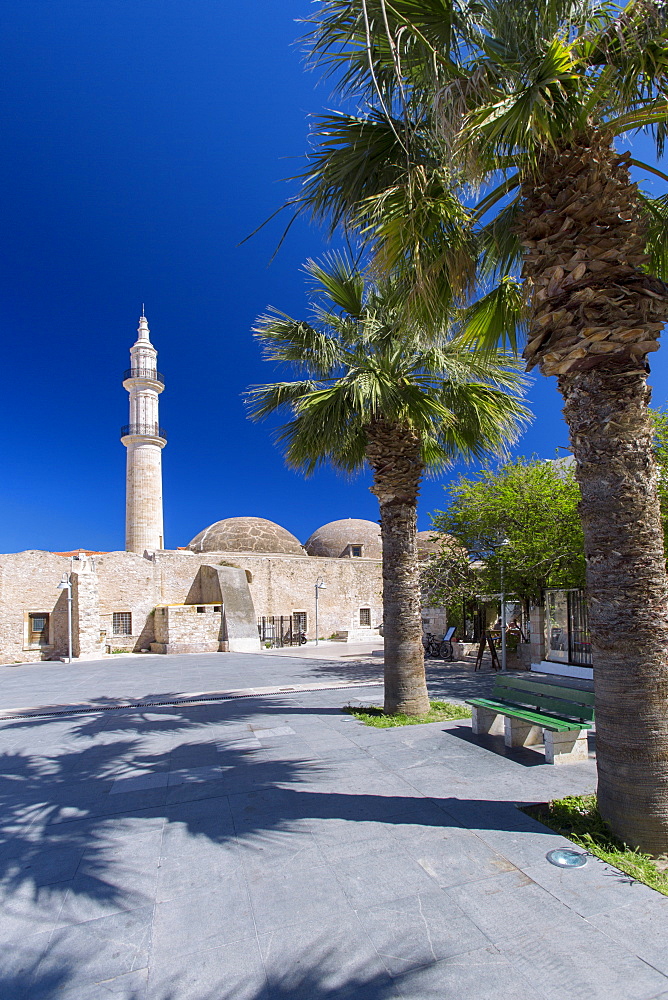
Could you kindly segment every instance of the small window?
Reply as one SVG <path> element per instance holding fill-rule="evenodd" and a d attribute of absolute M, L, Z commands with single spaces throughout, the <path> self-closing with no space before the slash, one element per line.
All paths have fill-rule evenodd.
<path fill-rule="evenodd" d="M 351 553 L 352 557 L 362 557 L 362 545 L 352 545 L 351 548 Z"/>
<path fill-rule="evenodd" d="M 132 616 L 131 612 L 114 612 L 112 616 L 112 635 L 132 635 Z"/>
<path fill-rule="evenodd" d="M 45 613 L 31 613 L 29 616 L 29 643 L 32 645 L 48 645 L 49 641 L 49 615 Z"/>
<path fill-rule="evenodd" d="M 293 633 L 301 633 L 305 634 L 307 630 L 307 612 L 294 612 L 292 616 L 293 622 Z"/>
<path fill-rule="evenodd" d="M 199 613 L 205 613 L 205 609 L 206 610 L 204 606 L 197 606 L 196 610 L 198 614 Z"/>
<path fill-rule="evenodd" d="M 361 627 L 371 627 L 371 608 L 361 608 L 359 614 Z"/>
<path fill-rule="evenodd" d="M 222 611 L 222 606 L 220 605 L 214 605 L 213 609 L 214 613 L 221 613 Z"/>

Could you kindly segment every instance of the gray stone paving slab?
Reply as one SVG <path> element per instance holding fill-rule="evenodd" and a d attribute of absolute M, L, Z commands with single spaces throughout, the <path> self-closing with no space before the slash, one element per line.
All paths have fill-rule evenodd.
<path fill-rule="evenodd" d="M 353 908 L 359 909 L 379 903 L 389 902 L 409 894 L 427 892 L 433 888 L 434 880 L 420 865 L 415 863 L 408 853 L 397 844 L 390 855 L 386 851 L 372 850 L 355 858 L 334 862 L 332 867 L 337 879 Z M 399 869 L 403 873 L 400 879 L 396 874 Z"/>
<path fill-rule="evenodd" d="M 258 934 L 269 933 L 278 926 L 285 927 L 306 921 L 316 924 L 337 915 L 343 918 L 351 913 L 345 893 L 329 869 L 322 867 L 304 870 L 299 869 L 279 874 L 260 875 L 252 872 L 247 881 Z"/>
<path fill-rule="evenodd" d="M 358 911 L 358 918 L 377 950 L 388 972 L 399 975 L 450 957 L 487 946 L 489 942 L 485 935 L 465 913 L 441 890 L 429 890 L 381 904 L 376 904 Z"/>
<path fill-rule="evenodd" d="M 454 826 L 438 828 L 422 826 L 418 824 L 406 824 L 395 829 L 395 839 L 407 853 L 411 855 L 439 886 L 443 888 L 496 875 L 503 872 L 516 871 L 516 867 L 503 855 L 493 849 L 472 831 Z"/>
<path fill-rule="evenodd" d="M 590 856 L 585 867 L 577 870 L 582 874 L 578 880 L 567 877 L 573 874 L 573 870 L 564 870 L 551 865 L 537 864 L 529 866 L 525 869 L 526 875 L 575 912 L 587 918 L 617 905 L 632 903 L 637 895 L 647 897 L 643 891 L 644 887 L 629 876 L 618 871 L 597 858 Z"/>
<path fill-rule="evenodd" d="M 400 996 L 405 1000 L 461 1000 L 475 997 L 475 1000 L 525 1000 L 543 996 L 535 988 L 532 982 L 512 967 L 510 963 L 491 946 L 487 946 L 427 965 L 398 977 L 395 982 Z"/>
<path fill-rule="evenodd" d="M 645 1000 L 662 987 L 663 976 L 640 959 L 630 954 L 595 928 L 585 922 L 562 926 L 558 934 L 548 934 L 543 927 L 532 927 L 530 932 L 524 927 L 515 928 L 499 948 L 515 970 L 530 980 L 535 991 L 549 1000 L 557 1000 L 566 996 L 583 1000 L 608 1000 L 612 997 L 628 1000 Z"/>
<path fill-rule="evenodd" d="M 243 938 L 254 937 L 255 930 L 246 881 L 239 871 L 219 875 L 215 882 L 205 889 L 201 888 L 194 892 L 183 892 L 174 898 L 156 903 L 155 910 L 151 954 L 153 964 L 160 965 L 170 954 L 180 954 L 184 956 L 196 951 L 222 946 Z"/>
<path fill-rule="evenodd" d="M 289 875 L 295 872 L 303 872 L 309 869 L 322 867 L 325 863 L 325 857 L 316 840 L 308 831 L 289 825 L 285 829 L 275 830 L 259 830 L 254 833 L 239 837 L 238 846 L 238 853 L 245 872 L 249 876 Z"/>
<path fill-rule="evenodd" d="M 668 897 L 664 897 L 662 902 L 658 903 L 651 889 L 644 886 L 635 886 L 638 891 L 630 904 L 589 916 L 588 921 L 621 946 L 626 948 L 630 944 L 641 959 L 668 977 L 668 948 L 667 943 L 668 921 Z"/>
<path fill-rule="evenodd" d="M 78 986 L 58 992 L 58 1000 L 99 1000 L 100 996 L 108 1000 L 145 1000 L 148 987 L 148 967 L 140 970 L 115 977 L 87 987 Z M 41 1000 L 45 995 L 44 990 L 40 987 L 34 995 L 33 1000 Z M 45 996 L 52 996 L 50 989 Z"/>
<path fill-rule="evenodd" d="M 515 804 L 594 790 L 594 761 L 559 769 L 545 764 L 541 751 L 507 750 L 499 739 L 476 739 L 466 721 L 377 731 L 340 712 L 351 692 L 318 690 L 201 705 L 125 709 L 77 717 L 24 719 L 0 722 L 0 869 L 0 996 L 15 1000 L 286 1000 L 397 1000 L 582 997 L 611 1000 L 657 1000 L 668 993 L 668 969 L 663 957 L 668 900 L 593 860 L 576 872 L 560 872 L 547 864 L 544 853 L 565 841 L 517 810 Z M 68 675 L 49 663 L 18 669 L 45 698 L 62 685 L 72 697 L 93 696 L 100 700 L 201 689 L 215 678 L 215 687 L 272 681 L 284 685 L 362 675 L 367 665 L 237 653 L 200 657 L 135 657 L 121 664 L 78 664 Z M 493 681 L 457 665 L 437 670 L 431 691 L 465 698 Z M 377 687 L 354 692 L 363 703 L 378 703 Z"/>
<path fill-rule="evenodd" d="M 86 987 L 147 967 L 153 914 L 153 906 L 127 911 L 59 929 L 53 933 L 35 974 L 37 980 L 50 973 L 57 974 L 65 965 L 68 970 L 68 988 Z"/>
<path fill-rule="evenodd" d="M 327 997 L 378 995 L 382 989 L 384 995 L 393 995 L 393 983 L 378 952 L 354 912 L 335 913 L 318 921 L 301 920 L 288 926 L 278 924 L 272 931 L 259 935 L 258 939 L 261 953 L 267 969 L 270 986 L 270 996 L 275 994 L 309 1000 L 323 995 Z"/>
<path fill-rule="evenodd" d="M 493 943 L 497 944 L 526 924 L 535 929 L 544 928 L 559 935 L 565 927 L 575 924 L 580 927 L 583 923 L 572 910 L 530 879 L 526 874 L 516 870 L 477 880 L 471 880 L 456 886 L 450 886 L 445 890 L 450 898 L 468 915 Z"/>
<path fill-rule="evenodd" d="M 322 855 L 331 863 L 354 858 L 368 853 L 373 850 L 391 853 L 396 846 L 393 825 L 364 818 L 351 818 L 329 817 L 311 821 L 311 829 L 316 843 Z"/>
<path fill-rule="evenodd" d="M 166 952 L 159 962 L 153 962 L 150 967 L 147 995 L 148 1000 L 204 1000 L 255 1000 L 266 997 L 266 973 L 255 934 L 212 948 L 204 948 L 188 954 L 187 960 L 180 951 Z"/>

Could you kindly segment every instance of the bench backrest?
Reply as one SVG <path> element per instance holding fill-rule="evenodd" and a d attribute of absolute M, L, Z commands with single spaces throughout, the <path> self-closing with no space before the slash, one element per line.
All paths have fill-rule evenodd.
<path fill-rule="evenodd" d="M 555 684 L 545 683 L 529 677 L 513 676 L 497 676 L 492 698 L 574 720 L 592 722 L 594 715 L 594 692 Z"/>

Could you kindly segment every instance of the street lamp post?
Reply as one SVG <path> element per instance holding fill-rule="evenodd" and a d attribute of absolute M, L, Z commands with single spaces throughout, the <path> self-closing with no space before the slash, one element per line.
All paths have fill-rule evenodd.
<path fill-rule="evenodd" d="M 505 599 L 504 576 L 504 565 L 502 560 L 501 565 L 501 668 L 502 672 L 507 672 L 506 638 L 506 606 Z"/>
<path fill-rule="evenodd" d="M 321 577 L 316 580 L 315 587 L 315 645 L 317 646 L 319 641 L 318 636 L 319 629 L 318 624 L 319 598 L 319 591 L 327 588 L 322 578 Z"/>
<path fill-rule="evenodd" d="M 504 577 L 504 568 L 503 547 L 510 544 L 508 539 L 501 540 L 500 559 L 500 575 L 501 597 L 501 671 L 506 673 L 507 669 L 506 631 L 506 607 Z"/>
<path fill-rule="evenodd" d="M 57 588 L 59 590 L 67 590 L 67 616 L 68 638 L 68 663 L 72 663 L 72 594 L 71 575 L 65 572 Z"/>

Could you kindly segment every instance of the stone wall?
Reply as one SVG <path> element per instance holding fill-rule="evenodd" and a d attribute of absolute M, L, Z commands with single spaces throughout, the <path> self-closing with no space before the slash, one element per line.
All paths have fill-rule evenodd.
<path fill-rule="evenodd" d="M 225 639 L 224 616 L 221 604 L 207 604 L 203 605 L 168 605 L 158 606 L 155 610 L 155 642 L 151 643 L 151 651 L 155 653 L 178 653 L 217 652 L 226 647 Z"/>
<path fill-rule="evenodd" d="M 202 565 L 198 571 L 202 600 L 223 603 L 226 648 L 231 651 L 248 652 L 259 651 L 260 645 L 256 614 L 249 587 L 247 571 L 234 567 L 210 565 Z"/>
<path fill-rule="evenodd" d="M 67 606 L 66 591 L 60 591 L 56 588 L 63 575 L 70 571 L 70 559 L 47 552 L 31 550 L 21 553 L 9 554 L 0 556 L 0 662 L 5 663 L 33 662 L 45 659 L 56 659 L 67 655 Z M 28 640 L 28 616 L 31 612 L 49 614 L 49 642 L 43 645 L 30 644 Z"/>
<path fill-rule="evenodd" d="M 446 633 L 448 626 L 448 617 L 446 608 L 427 607 L 422 609 L 422 618 L 423 632 L 430 632 L 439 638 Z"/>
<path fill-rule="evenodd" d="M 326 638 L 340 631 L 360 633 L 360 608 L 370 611 L 371 626 L 369 636 L 375 636 L 382 617 L 382 574 L 379 560 L 240 553 L 194 553 L 186 551 L 161 551 L 145 554 L 117 551 L 94 556 L 95 579 L 86 579 L 86 622 L 82 621 L 85 655 L 95 654 L 95 636 L 103 633 L 106 646 L 112 650 L 144 650 L 156 641 L 154 611 L 158 605 L 192 605 L 202 601 L 200 567 L 205 565 L 244 571 L 256 617 L 306 613 L 308 639 L 315 638 L 315 581 L 322 578 L 326 588 L 319 590 L 319 637 Z M 0 555 L 0 662 L 7 663 L 59 658 L 67 654 L 67 613 L 66 592 L 57 590 L 58 581 L 74 567 L 78 574 L 78 561 L 44 551 Z M 49 614 L 49 643 L 41 646 L 26 642 L 28 613 Z M 132 613 L 132 635 L 113 635 L 113 612 Z M 77 579 L 78 601 L 82 602 L 82 577 Z M 237 616 L 250 630 L 247 611 Z M 99 611 L 95 613 L 95 588 L 99 599 Z M 237 638 L 255 640 L 248 631 Z"/>

